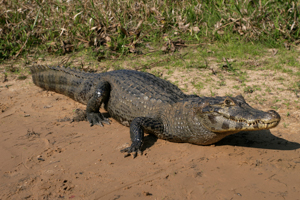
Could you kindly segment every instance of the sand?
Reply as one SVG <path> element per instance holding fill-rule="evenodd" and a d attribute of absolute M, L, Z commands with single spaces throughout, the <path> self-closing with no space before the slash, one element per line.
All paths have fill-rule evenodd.
<path fill-rule="evenodd" d="M 286 116 L 287 111 L 283 109 L 278 111 L 283 118 L 279 126 L 271 130 L 239 133 L 228 137 L 214 145 L 206 146 L 201 146 L 184 143 L 173 143 L 159 139 L 147 134 L 143 148 L 143 155 L 136 158 L 126 157 L 119 151 L 130 144 L 129 129 L 112 119 L 111 125 L 89 127 L 89 122 L 72 122 L 61 120 L 72 116 L 76 108 L 85 109 L 85 106 L 57 93 L 45 91 L 33 85 L 31 78 L 22 81 L 12 80 L 0 84 L 0 199 L 139 199 L 275 199 L 300 199 L 300 152 L 299 115 Z M 254 108 L 264 109 L 264 106 L 252 104 Z"/>

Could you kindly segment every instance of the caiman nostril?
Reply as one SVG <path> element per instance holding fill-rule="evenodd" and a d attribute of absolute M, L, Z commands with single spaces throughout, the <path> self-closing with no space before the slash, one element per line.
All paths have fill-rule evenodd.
<path fill-rule="evenodd" d="M 273 110 L 268 110 L 270 111 L 266 111 L 272 116 L 270 117 L 280 119 L 281 118 L 279 114 L 275 111 Z"/>

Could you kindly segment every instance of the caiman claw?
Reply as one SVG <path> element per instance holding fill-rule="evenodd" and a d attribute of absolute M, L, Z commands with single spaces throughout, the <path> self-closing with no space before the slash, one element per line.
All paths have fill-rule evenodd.
<path fill-rule="evenodd" d="M 87 113 L 87 120 L 89 121 L 90 125 L 90 126 L 97 125 L 101 125 L 99 126 L 103 127 L 103 124 L 110 124 L 110 120 L 107 118 L 103 117 L 103 116 L 100 112 L 98 113 Z"/>
<path fill-rule="evenodd" d="M 120 151 L 120 152 L 125 153 L 127 153 L 123 156 L 126 157 L 127 157 L 131 155 L 133 156 L 133 158 L 137 157 L 137 154 L 142 155 L 142 150 L 141 152 L 140 148 L 138 144 L 131 143 L 133 144 L 129 147 L 125 148 L 121 150 Z"/>

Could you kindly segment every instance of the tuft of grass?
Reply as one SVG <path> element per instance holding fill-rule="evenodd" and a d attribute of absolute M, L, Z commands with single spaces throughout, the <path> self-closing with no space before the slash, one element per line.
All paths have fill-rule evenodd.
<path fill-rule="evenodd" d="M 218 85 L 221 86 L 226 86 L 226 85 L 225 81 L 218 81 Z"/>
<path fill-rule="evenodd" d="M 268 86 L 265 91 L 269 93 L 271 92 L 271 90 Z"/>
<path fill-rule="evenodd" d="M 195 82 L 196 81 L 193 81 L 191 82 L 194 87 L 198 90 L 200 90 L 204 88 L 204 83 L 203 83 L 199 81 Z"/>
<path fill-rule="evenodd" d="M 211 90 L 213 89 L 210 90 L 211 96 L 212 97 L 213 97 L 217 94 Z"/>
<path fill-rule="evenodd" d="M 279 107 L 275 105 L 276 106 L 271 106 L 272 109 L 278 110 L 279 108 Z"/>
<path fill-rule="evenodd" d="M 244 93 L 253 93 L 254 91 L 252 87 L 248 86 L 244 88 Z"/>
<path fill-rule="evenodd" d="M 240 87 L 237 85 L 233 86 L 234 89 L 238 90 Z"/>
<path fill-rule="evenodd" d="M 28 77 L 25 75 L 21 75 L 16 78 L 19 80 L 24 80 Z"/>

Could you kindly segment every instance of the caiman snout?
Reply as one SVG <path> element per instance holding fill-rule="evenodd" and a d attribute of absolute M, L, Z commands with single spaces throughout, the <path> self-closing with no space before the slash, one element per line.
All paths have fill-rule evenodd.
<path fill-rule="evenodd" d="M 281 119 L 280 115 L 275 111 L 274 110 L 270 110 L 266 112 L 264 113 L 266 113 L 261 119 L 258 124 L 257 128 L 260 129 L 268 129 L 276 127 L 279 123 Z"/>
<path fill-rule="evenodd" d="M 279 114 L 275 111 L 274 110 L 270 110 L 266 112 L 270 114 L 270 119 L 273 119 L 274 121 L 278 121 L 278 124 L 281 118 Z"/>
<path fill-rule="evenodd" d="M 264 111 L 257 110 L 249 106 L 245 105 L 244 107 L 240 107 L 236 106 L 231 108 L 232 107 L 224 107 L 218 110 L 218 112 L 214 112 L 202 114 L 202 124 L 208 129 L 214 132 L 225 132 L 227 133 L 232 132 L 245 131 L 264 130 L 276 127 L 279 123 L 281 118 L 279 114 L 274 110 Z"/>

